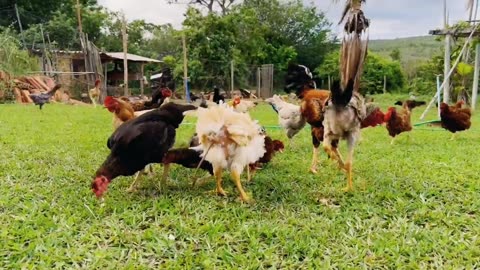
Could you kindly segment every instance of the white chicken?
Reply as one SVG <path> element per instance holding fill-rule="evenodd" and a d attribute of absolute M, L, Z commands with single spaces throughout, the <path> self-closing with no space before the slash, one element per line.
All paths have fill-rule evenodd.
<path fill-rule="evenodd" d="M 225 197 L 226 193 L 222 187 L 222 174 L 224 169 L 228 169 L 231 173 L 231 176 L 240 194 L 241 200 L 249 203 L 250 199 L 243 189 L 240 179 L 240 176 L 246 166 L 259 160 L 265 154 L 264 139 L 265 135 L 261 133 L 262 128 L 247 114 L 235 112 L 233 109 L 225 106 L 216 106 L 208 108 L 199 108 L 195 111 L 185 112 L 186 115 L 198 116 L 196 127 L 196 131 L 200 140 L 200 145 L 195 148 L 203 151 L 202 157 L 212 164 L 216 181 L 216 193 Z"/>
<path fill-rule="evenodd" d="M 256 102 L 251 101 L 247 100 L 244 100 L 239 97 L 236 97 L 233 99 L 226 103 L 229 107 L 233 108 L 234 111 L 242 113 L 247 113 L 248 111 L 256 106 Z"/>
<path fill-rule="evenodd" d="M 272 107 L 278 114 L 279 123 L 282 128 L 287 132 L 287 136 L 290 140 L 305 126 L 306 122 L 305 118 L 301 114 L 300 106 L 286 102 L 278 95 L 274 95 L 273 97 L 264 100 L 269 103 Z"/>

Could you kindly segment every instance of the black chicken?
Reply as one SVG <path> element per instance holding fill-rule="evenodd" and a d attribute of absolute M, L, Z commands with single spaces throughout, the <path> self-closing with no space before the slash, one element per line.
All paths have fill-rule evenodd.
<path fill-rule="evenodd" d="M 225 103 L 225 98 L 224 96 L 220 94 L 220 89 L 216 86 L 214 86 L 213 102 L 218 103 L 216 104 L 220 104 L 220 101 L 222 101 L 222 103 Z"/>
<path fill-rule="evenodd" d="M 110 182 L 115 178 L 119 176 L 129 176 L 134 174 L 142 169 L 147 165 L 151 163 L 162 163 L 165 153 L 174 145 L 176 133 L 176 130 L 184 118 L 183 112 L 196 109 L 194 105 L 183 105 L 172 103 L 168 103 L 158 109 L 148 112 L 123 124 L 112 134 L 108 140 L 107 145 L 111 152 L 100 168 L 96 171 L 96 176 L 91 185 L 93 191 L 97 197 L 101 197 L 107 189 Z"/>
<path fill-rule="evenodd" d="M 35 105 L 39 105 L 40 110 L 41 110 L 44 104 L 49 103 L 50 100 L 57 90 L 61 88 L 61 84 L 57 84 L 49 91 L 45 93 L 34 94 L 30 94 L 30 97 L 33 101 Z"/>

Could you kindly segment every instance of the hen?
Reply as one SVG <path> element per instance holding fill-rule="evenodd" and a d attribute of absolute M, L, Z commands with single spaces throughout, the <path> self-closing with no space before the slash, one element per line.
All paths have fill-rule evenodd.
<path fill-rule="evenodd" d="M 300 106 L 286 102 L 282 98 L 277 95 L 272 96 L 274 97 L 266 99 L 266 100 L 278 114 L 278 118 L 280 126 L 286 131 L 287 137 L 291 140 L 296 134 L 302 130 L 306 123 L 306 121 L 301 112 Z"/>
<path fill-rule="evenodd" d="M 366 104 L 366 113 L 367 117 L 361 122 L 361 128 L 374 127 L 375 127 L 384 123 L 384 118 L 385 118 L 384 114 L 379 107 L 375 103 L 371 102 L 367 103 Z"/>
<path fill-rule="evenodd" d="M 393 144 L 396 136 L 404 132 L 408 132 L 412 130 L 411 117 L 411 113 L 414 108 L 425 104 L 425 102 L 420 102 L 409 100 L 407 100 L 401 104 L 403 109 L 399 111 L 394 107 L 389 107 L 386 114 L 384 118 L 388 132 L 392 139 L 391 144 Z M 394 104 L 397 105 L 402 102 L 398 101 Z M 408 133 L 408 139 L 410 139 L 410 133 Z"/>
<path fill-rule="evenodd" d="M 324 105 L 330 95 L 330 91 L 324 90 L 316 90 L 312 75 L 308 68 L 302 65 L 290 64 L 287 71 L 285 91 L 288 92 L 295 90 L 297 97 L 301 100 L 300 111 L 302 116 L 311 127 L 311 133 L 313 148 L 312 164 L 311 165 L 310 171 L 317 174 L 318 152 L 318 148 L 324 136 L 323 115 Z"/>
<path fill-rule="evenodd" d="M 162 163 L 165 154 L 173 145 L 175 141 L 176 130 L 184 118 L 183 112 L 196 109 L 194 105 L 182 105 L 173 103 L 169 103 L 160 108 L 148 112 L 121 125 L 110 137 L 106 143 L 111 152 L 98 170 L 91 186 L 93 191 L 97 197 L 101 197 L 112 180 L 119 176 L 129 176 L 134 174 L 142 169 L 147 165 L 151 163 Z"/>
<path fill-rule="evenodd" d="M 268 136 L 265 136 L 264 140 L 265 154 L 258 160 L 254 163 L 249 164 L 249 170 L 246 172 L 249 172 L 249 176 L 248 174 L 247 179 L 249 182 L 253 177 L 257 169 L 262 168 L 262 165 L 268 164 L 273 158 L 277 151 L 278 152 L 282 153 L 284 150 L 284 143 L 279 140 L 272 140 L 272 138 Z"/>
<path fill-rule="evenodd" d="M 43 105 L 50 102 L 50 100 L 53 96 L 57 90 L 61 88 L 61 84 L 57 84 L 49 91 L 45 93 L 31 94 L 28 96 L 31 98 L 35 105 L 39 105 L 40 110 L 42 109 Z"/>
<path fill-rule="evenodd" d="M 216 181 L 216 193 L 220 195 L 227 195 L 222 186 L 222 173 L 224 169 L 228 169 L 239 192 L 241 200 L 248 203 L 250 200 L 243 188 L 240 180 L 240 176 L 246 166 L 255 162 L 265 154 L 264 137 L 260 132 L 261 127 L 250 118 L 249 114 L 238 113 L 224 106 L 215 106 L 207 109 L 201 108 L 191 114 L 198 117 L 196 129 L 201 144 L 197 147 L 203 151 L 202 155 L 206 160 L 212 164 Z"/>
<path fill-rule="evenodd" d="M 101 92 L 100 89 L 100 85 L 101 81 L 97 79 L 95 82 L 95 84 L 94 88 L 90 89 L 88 93 L 89 97 L 91 101 L 95 108 L 97 105 L 97 103 Z"/>
<path fill-rule="evenodd" d="M 214 176 L 212 164 L 204 159 L 203 162 L 201 156 L 202 152 L 194 149 L 184 148 L 177 148 L 168 150 L 164 157 L 162 161 L 164 168 L 163 178 L 162 182 L 165 183 L 169 173 L 170 164 L 177 164 L 182 166 L 186 168 L 196 169 L 197 168 L 204 170 L 208 172 L 210 176 Z M 195 179 L 194 183 L 197 181 Z"/>
<path fill-rule="evenodd" d="M 111 96 L 107 96 L 104 101 L 104 107 L 108 109 L 109 111 L 113 113 L 113 123 L 114 129 L 117 129 L 122 123 L 132 119 L 135 117 L 135 113 L 133 108 L 132 107 L 129 102 L 123 101 L 125 100 L 115 98 Z"/>
<path fill-rule="evenodd" d="M 464 103 L 463 101 L 459 101 L 453 106 L 449 106 L 445 103 L 440 103 L 440 110 L 441 126 L 445 129 L 453 133 L 451 140 L 455 139 L 456 132 L 463 131 L 469 129 L 471 125 L 471 108 L 461 108 Z"/>

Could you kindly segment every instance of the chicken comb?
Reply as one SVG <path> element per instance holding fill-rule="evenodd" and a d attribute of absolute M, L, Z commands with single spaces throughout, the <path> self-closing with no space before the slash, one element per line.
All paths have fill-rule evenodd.
<path fill-rule="evenodd" d="M 98 87 L 100 84 L 101 82 L 98 78 L 95 82 L 95 87 Z"/>
<path fill-rule="evenodd" d="M 111 96 L 107 96 L 104 101 L 104 107 L 108 109 L 111 113 L 113 110 L 113 106 L 117 104 L 117 101 Z"/>

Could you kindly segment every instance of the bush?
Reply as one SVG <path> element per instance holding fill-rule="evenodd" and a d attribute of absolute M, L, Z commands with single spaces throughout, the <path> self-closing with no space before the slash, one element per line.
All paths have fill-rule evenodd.
<path fill-rule="evenodd" d="M 387 91 L 390 92 L 403 90 L 405 83 L 405 76 L 403 71 L 399 62 L 384 58 L 376 54 L 369 52 L 364 67 L 360 90 L 361 94 L 372 94 L 383 93 L 384 80 L 384 76 L 386 76 L 387 82 Z M 324 63 L 314 71 L 318 74 L 320 79 L 326 81 L 329 75 L 334 80 L 339 80 L 339 51 L 335 51 L 327 56 Z"/>

